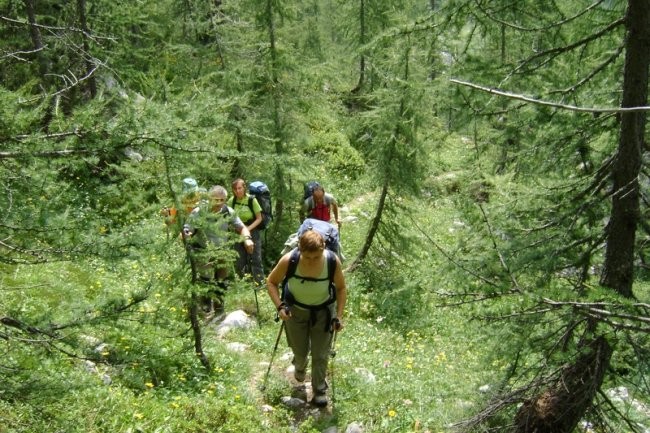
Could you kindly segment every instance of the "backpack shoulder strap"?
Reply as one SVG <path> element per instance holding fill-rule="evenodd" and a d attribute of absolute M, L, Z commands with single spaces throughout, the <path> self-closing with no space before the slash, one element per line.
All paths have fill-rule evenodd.
<path fill-rule="evenodd" d="M 294 248 L 291 253 L 288 265 L 287 271 L 283 280 L 282 285 L 282 293 L 281 298 L 284 302 L 285 299 L 288 280 L 294 276 L 296 271 L 300 255 L 298 248 Z"/>
<path fill-rule="evenodd" d="M 328 272 L 328 276 L 330 284 L 333 284 L 334 280 L 334 273 L 335 275 L 337 265 L 336 256 L 332 251 L 326 249 L 327 260 Z"/>
<path fill-rule="evenodd" d="M 248 206 L 253 216 L 254 217 L 255 217 L 255 213 L 253 203 L 254 197 L 253 195 L 249 195 L 248 198 Z"/>

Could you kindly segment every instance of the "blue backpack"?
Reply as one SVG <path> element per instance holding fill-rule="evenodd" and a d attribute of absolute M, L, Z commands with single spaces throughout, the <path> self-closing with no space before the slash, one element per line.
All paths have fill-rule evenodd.
<path fill-rule="evenodd" d="M 324 239 L 326 248 L 338 255 L 340 255 L 340 240 L 338 228 L 328 222 L 312 218 L 306 218 L 298 229 L 298 239 L 307 231 L 314 230 L 320 234 Z"/>
<path fill-rule="evenodd" d="M 266 229 L 270 224 L 273 218 L 272 213 L 272 205 L 270 189 L 268 187 L 263 181 L 255 181 L 250 183 L 248 189 L 251 196 L 256 198 L 261 208 L 262 218 L 262 222 L 259 226 L 260 229 Z M 252 212 L 252 200 L 249 200 L 249 206 Z"/>

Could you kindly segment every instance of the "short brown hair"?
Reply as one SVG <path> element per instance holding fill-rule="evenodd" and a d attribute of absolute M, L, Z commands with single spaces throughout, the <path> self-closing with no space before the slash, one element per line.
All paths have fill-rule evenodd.
<path fill-rule="evenodd" d="M 303 252 L 312 252 L 323 251 L 325 247 L 325 241 L 321 234 L 314 230 L 308 230 L 300 237 L 299 242 L 299 250 Z"/>

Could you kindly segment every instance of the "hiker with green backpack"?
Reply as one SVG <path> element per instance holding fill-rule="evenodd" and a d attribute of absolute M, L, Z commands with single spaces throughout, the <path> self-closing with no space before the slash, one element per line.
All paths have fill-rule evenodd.
<path fill-rule="evenodd" d="M 240 244 L 236 246 L 239 255 L 236 265 L 237 272 L 242 277 L 245 273 L 250 260 L 251 273 L 254 281 L 258 287 L 261 287 L 264 281 L 264 272 L 262 260 L 262 238 L 261 234 L 265 225 L 262 206 L 254 196 L 247 193 L 247 187 L 244 179 L 239 178 L 232 181 L 232 188 L 233 196 L 229 199 L 228 204 L 234 211 L 237 216 L 243 221 L 251 235 L 254 245 L 253 252 L 249 254 Z"/>
<path fill-rule="evenodd" d="M 299 382 L 305 381 L 308 358 L 311 351 L 311 380 L 313 392 L 313 404 L 320 407 L 327 406 L 328 402 L 326 394 L 328 386 L 326 376 L 333 334 L 344 329 L 342 320 L 347 296 L 346 285 L 340 261 L 336 254 L 327 249 L 322 235 L 315 230 L 308 230 L 300 237 L 298 248 L 282 256 L 267 278 L 268 293 L 278 312 L 278 318 L 283 321 L 287 342 L 293 353 L 294 379 Z"/>

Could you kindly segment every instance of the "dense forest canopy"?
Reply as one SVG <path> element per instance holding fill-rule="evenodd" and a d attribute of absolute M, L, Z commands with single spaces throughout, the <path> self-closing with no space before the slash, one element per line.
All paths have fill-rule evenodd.
<path fill-rule="evenodd" d="M 257 431 L 262 426 L 280 431 L 317 431 L 358 422 L 369 431 L 647 432 L 650 427 L 648 254 L 650 250 L 647 96 L 650 55 L 650 1 L 315 0 L 109 1 L 0 0 L 0 209 L 0 346 L 0 432 L 61 431 Z M 252 346 L 248 354 L 230 353 L 211 327 L 196 320 L 195 301 L 200 294 L 179 232 L 182 220 L 165 227 L 159 212 L 163 206 L 180 206 L 181 180 L 193 176 L 202 186 L 229 185 L 236 177 L 267 182 L 272 192 L 275 219 L 264 235 L 265 264 L 269 270 L 298 224 L 304 182 L 318 178 L 340 201 L 344 221 L 341 228 L 350 293 L 348 330 L 342 333 L 333 381 L 337 395 L 331 417 L 302 417 L 281 406 L 282 378 L 275 374 L 268 392 L 262 394 L 241 385 L 257 380 L 255 360 L 267 357 L 277 333 L 268 299 L 245 279 L 233 278 L 229 299 L 259 319 L 260 327 L 238 336 Z"/>

